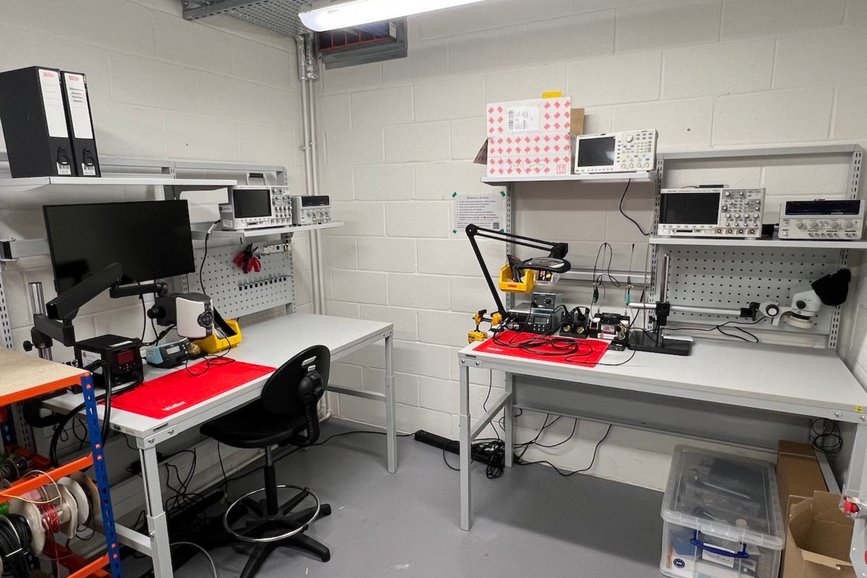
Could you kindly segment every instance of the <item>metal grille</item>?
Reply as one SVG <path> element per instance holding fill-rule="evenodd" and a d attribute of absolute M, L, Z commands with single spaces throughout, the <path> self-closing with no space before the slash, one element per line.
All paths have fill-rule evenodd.
<path fill-rule="evenodd" d="M 809 289 L 810 282 L 839 269 L 840 251 L 834 250 L 773 249 L 746 248 L 742 249 L 693 247 L 672 247 L 667 250 L 671 258 L 667 296 L 671 303 L 688 306 L 726 308 L 746 307 L 750 302 L 776 301 L 782 306 L 788 306 L 794 293 Z M 672 312 L 671 321 L 682 321 L 716 323 L 730 321 L 732 317 L 695 313 Z M 829 335 L 835 310 L 824 307 L 814 322 L 817 333 Z M 781 325 L 781 329 L 789 331 L 789 327 Z"/>
<path fill-rule="evenodd" d="M 297 14 L 309 0 L 253 0 L 242 2 L 235 0 L 184 0 L 184 17 L 190 19 L 195 19 L 218 14 L 229 15 L 284 35 L 292 37 L 310 32 L 300 21 Z"/>
<path fill-rule="evenodd" d="M 232 245 L 210 249 L 203 274 L 206 293 L 212 298 L 215 308 L 225 317 L 233 318 L 292 303 L 294 299 L 294 283 L 291 251 L 260 256 L 262 267 L 261 272 L 245 274 L 233 262 L 234 257 L 242 251 L 245 245 Z M 190 274 L 190 287 L 199 288 L 198 272 Z M 196 258 L 199 263 L 204 250 L 198 249 Z"/>

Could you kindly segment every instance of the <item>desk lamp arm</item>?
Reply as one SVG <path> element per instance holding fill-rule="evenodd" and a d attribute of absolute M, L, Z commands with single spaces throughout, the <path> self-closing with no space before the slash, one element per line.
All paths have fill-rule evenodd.
<path fill-rule="evenodd" d="M 477 242 L 476 237 L 486 238 L 516 245 L 548 252 L 548 258 L 564 259 L 568 252 L 568 243 L 556 243 L 491 229 L 483 228 L 470 224 L 465 230 L 484 277 L 497 307 L 497 311 L 505 318 L 507 313 L 493 280 L 486 266 Z"/>

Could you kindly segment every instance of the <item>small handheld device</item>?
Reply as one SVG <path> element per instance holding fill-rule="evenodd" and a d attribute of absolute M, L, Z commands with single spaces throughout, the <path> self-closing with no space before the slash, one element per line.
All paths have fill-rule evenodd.
<path fill-rule="evenodd" d="M 858 240 L 862 238 L 864 219 L 864 200 L 826 200 L 822 199 L 812 200 L 792 200 L 781 201 L 779 224 L 779 239 L 813 239 Z"/>
<path fill-rule="evenodd" d="M 105 388 L 107 384 L 113 388 L 119 385 L 143 379 L 143 364 L 140 350 L 143 345 L 139 339 L 108 334 L 76 342 L 74 348 L 75 358 L 81 368 L 101 360 L 104 365 L 100 368 L 94 369 L 93 373 L 95 386 Z"/>
<path fill-rule="evenodd" d="M 286 226 L 293 224 L 292 218 L 291 197 L 287 187 L 252 186 L 247 185 L 229 188 L 228 203 L 220 204 L 220 213 L 223 230 L 242 230 Z"/>
<path fill-rule="evenodd" d="M 298 225 L 323 224 L 331 222 L 331 215 L 330 198 L 326 195 L 320 195 L 316 196 L 292 196 L 292 208 L 293 224 Z"/>
<path fill-rule="evenodd" d="M 660 194 L 660 202 L 658 234 L 664 236 L 760 238 L 762 230 L 765 189 L 692 188 L 690 189 L 663 189 Z"/>
<path fill-rule="evenodd" d="M 657 131 L 653 129 L 629 131 L 576 136 L 574 146 L 574 174 L 582 174 L 609 173 L 654 170 L 656 166 Z"/>
<path fill-rule="evenodd" d="M 146 348 L 146 360 L 149 365 L 160 368 L 173 368 L 180 365 L 190 358 L 188 350 L 189 340 L 184 338 L 174 341 L 155 345 Z"/>

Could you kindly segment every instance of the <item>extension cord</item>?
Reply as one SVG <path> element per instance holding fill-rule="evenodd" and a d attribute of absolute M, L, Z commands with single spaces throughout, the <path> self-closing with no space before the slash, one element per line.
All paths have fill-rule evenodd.
<path fill-rule="evenodd" d="M 460 447 L 458 441 L 449 439 L 423 430 L 418 430 L 413 436 L 415 440 L 438 449 L 452 453 L 456 455 L 460 455 Z M 475 444 L 473 444 L 472 459 L 477 462 L 489 464 L 491 455 L 476 449 Z"/>

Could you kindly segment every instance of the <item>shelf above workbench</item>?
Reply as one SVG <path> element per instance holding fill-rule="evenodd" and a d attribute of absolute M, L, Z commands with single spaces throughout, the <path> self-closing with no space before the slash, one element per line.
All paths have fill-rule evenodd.
<path fill-rule="evenodd" d="M 782 240 L 776 237 L 769 239 L 750 239 L 671 237 L 652 236 L 649 240 L 650 245 L 701 246 L 767 248 L 840 249 L 851 249 L 860 250 L 867 249 L 867 241 L 822 240 L 796 239 Z"/>
<path fill-rule="evenodd" d="M 629 181 L 636 182 L 652 182 L 657 179 L 657 175 L 656 171 L 635 171 L 637 172 L 594 174 L 581 174 L 538 176 L 524 178 L 512 176 L 502 177 L 483 177 L 481 180 L 482 183 L 494 186 L 508 184 L 516 184 L 546 182 L 625 182 Z"/>
<path fill-rule="evenodd" d="M 230 179 L 182 179 L 169 176 L 154 175 L 129 177 L 122 176 L 94 177 L 35 177 L 13 178 L 0 178 L 0 192 L 25 192 L 46 187 L 66 187 L 139 186 L 170 186 L 200 190 L 213 190 L 238 185 L 237 181 Z"/>
<path fill-rule="evenodd" d="M 210 239 L 235 239 L 246 240 L 286 234 L 290 234 L 309 231 L 339 228 L 344 226 L 344 222 L 331 222 L 331 223 L 308 225 L 299 225 L 258 229 L 253 229 L 242 231 L 226 230 L 216 229 L 210 235 Z M 208 224 L 193 224 L 192 237 L 195 240 L 204 240 L 207 234 Z"/>

